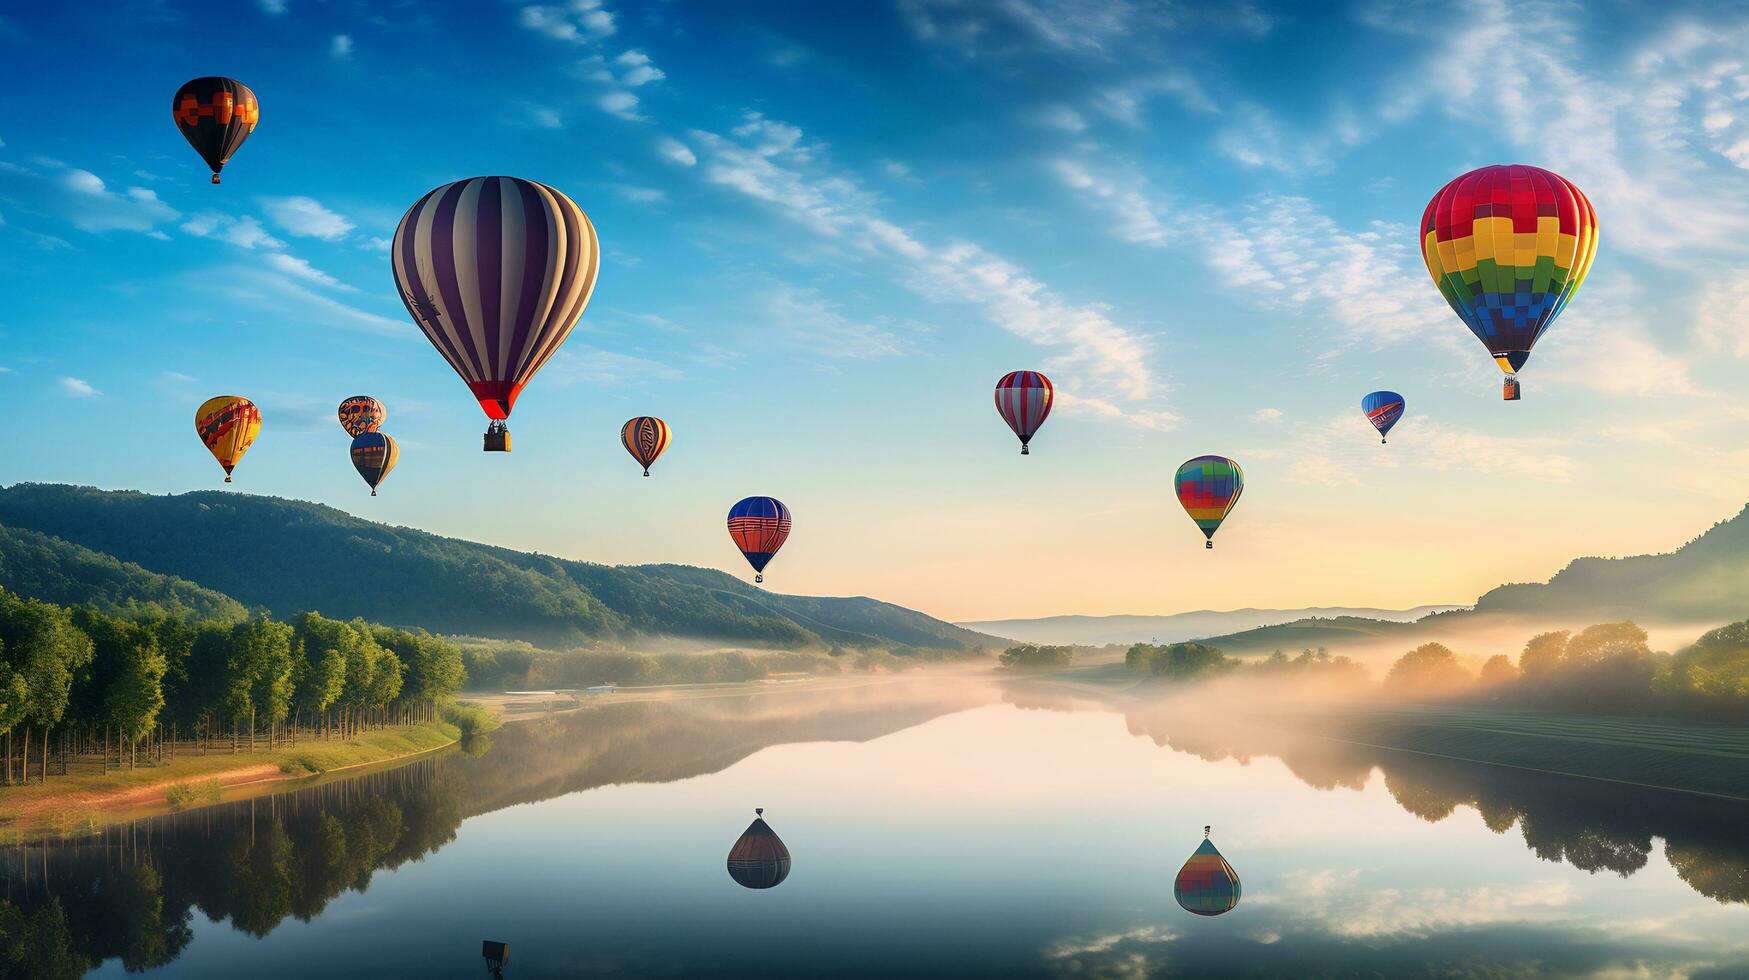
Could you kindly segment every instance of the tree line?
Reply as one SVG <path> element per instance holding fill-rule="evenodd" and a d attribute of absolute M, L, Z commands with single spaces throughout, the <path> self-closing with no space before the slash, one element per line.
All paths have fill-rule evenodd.
<path fill-rule="evenodd" d="M 1437 642 L 1425 643 L 1399 657 L 1386 672 L 1379 689 L 1386 695 L 1407 699 L 1469 699 L 1603 714 L 1660 713 L 1749 726 L 1749 623 L 1748 619 L 1712 630 L 1676 654 L 1652 650 L 1646 631 L 1631 621 L 1596 624 L 1577 631 L 1548 631 L 1531 637 L 1516 657 L 1497 653 L 1479 663 Z M 1369 684 L 1366 668 L 1350 658 L 1312 649 L 1291 658 L 1280 651 L 1263 660 L 1243 661 L 1206 644 L 1190 642 L 1161 645 L 1135 644 L 1125 655 L 1131 670 L 1179 682 L 1227 676 L 1320 678 L 1359 687 Z"/>
<path fill-rule="evenodd" d="M 69 608 L 0 590 L 0 734 L 4 734 L 4 782 L 45 780 L 53 767 L 64 775 L 70 760 L 102 755 L 104 770 L 172 757 L 180 741 L 203 752 L 226 742 L 231 753 L 299 738 L 348 738 L 365 728 L 435 720 L 439 706 L 460 689 L 466 677 L 459 649 L 427 633 L 301 613 L 288 623 L 258 615 L 240 619 L 184 619 L 166 615 L 116 616 L 89 605 Z"/>

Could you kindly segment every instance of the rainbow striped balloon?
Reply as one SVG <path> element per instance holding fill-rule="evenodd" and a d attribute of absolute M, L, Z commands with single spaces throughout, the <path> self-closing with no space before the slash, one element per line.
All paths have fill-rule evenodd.
<path fill-rule="evenodd" d="M 1516 400 L 1516 373 L 1525 364 L 1535 343 L 1568 303 L 1586 277 L 1596 256 L 1598 236 L 1596 213 L 1586 196 L 1572 183 L 1550 171 L 1531 166 L 1485 166 L 1450 181 L 1427 205 L 1421 225 L 1421 246 L 1428 271 L 1445 299 L 1507 374 L 1506 398 Z"/>
<path fill-rule="evenodd" d="M 1188 460 L 1178 468 L 1175 480 L 1178 500 L 1205 535 L 1205 547 L 1212 549 L 1212 537 L 1240 498 L 1244 485 L 1243 472 L 1236 462 L 1223 456 L 1205 455 Z"/>
<path fill-rule="evenodd" d="M 1174 896 L 1183 909 L 1198 915 L 1213 916 L 1222 914 L 1236 907 L 1241 897 L 1241 883 L 1235 871 L 1207 837 L 1208 829 L 1205 827 L 1205 839 L 1181 868 L 1174 883 Z"/>

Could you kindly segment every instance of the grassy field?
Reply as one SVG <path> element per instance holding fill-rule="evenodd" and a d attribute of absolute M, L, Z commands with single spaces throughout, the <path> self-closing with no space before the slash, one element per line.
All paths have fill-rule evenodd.
<path fill-rule="evenodd" d="M 1749 730 L 1674 719 L 1570 714 L 1498 707 L 1423 704 L 1351 708 L 1324 735 L 1332 739 L 1429 755 L 1589 778 L 1749 800 Z"/>
<path fill-rule="evenodd" d="M 96 764 L 72 768 L 67 776 L 51 775 L 46 783 L 0 787 L 0 843 L 35 837 L 83 832 L 108 821 L 183 806 L 205 805 L 263 785 L 392 760 L 453 744 L 461 736 L 457 727 L 445 721 L 421 725 L 366 732 L 349 741 L 311 742 L 269 750 L 259 742 L 256 752 L 231 754 L 226 748 L 203 756 L 183 746 L 172 764 L 103 773 Z"/>

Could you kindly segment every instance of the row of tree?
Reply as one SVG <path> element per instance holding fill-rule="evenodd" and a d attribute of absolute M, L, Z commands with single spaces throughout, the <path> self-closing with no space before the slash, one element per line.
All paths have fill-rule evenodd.
<path fill-rule="evenodd" d="M 1710 630 L 1690 646 L 1674 654 L 1652 650 L 1645 630 L 1629 620 L 1594 625 L 1576 632 L 1566 630 L 1541 633 L 1531 638 L 1515 658 L 1499 653 L 1478 663 L 1439 643 L 1425 643 L 1396 660 L 1383 678 L 1382 693 L 1404 699 L 1478 699 L 1597 713 L 1664 713 L 1749 725 L 1749 620 Z M 1125 660 L 1131 670 L 1174 681 L 1191 681 L 1234 675 L 1327 681 L 1358 688 L 1368 684 L 1366 668 L 1350 658 L 1310 649 L 1292 658 L 1278 651 L 1264 660 L 1244 661 L 1207 644 L 1187 642 L 1162 645 L 1136 644 L 1128 649 Z"/>
<path fill-rule="evenodd" d="M 457 647 L 429 634 L 303 613 L 287 624 L 260 615 L 239 621 L 114 616 L 90 607 L 66 608 L 0 590 L 0 732 L 5 738 L 4 782 L 47 778 L 53 746 L 63 773 L 70 758 L 102 754 L 104 765 L 135 765 L 142 749 L 150 760 L 174 753 L 179 734 L 195 738 L 202 750 L 228 735 L 230 750 L 299 737 L 347 738 L 366 726 L 432 720 L 440 704 L 460 689 L 467 676 Z"/>
<path fill-rule="evenodd" d="M 1749 620 L 1710 630 L 1690 646 L 1674 654 L 1653 651 L 1645 631 L 1630 621 L 1593 625 L 1578 632 L 1554 631 L 1532 636 L 1515 660 L 1504 654 L 1493 655 L 1474 670 L 1449 648 L 1437 643 L 1425 644 L 1399 658 L 1385 677 L 1386 692 L 1407 697 L 1470 697 L 1601 713 L 1661 712 L 1749 725 Z"/>

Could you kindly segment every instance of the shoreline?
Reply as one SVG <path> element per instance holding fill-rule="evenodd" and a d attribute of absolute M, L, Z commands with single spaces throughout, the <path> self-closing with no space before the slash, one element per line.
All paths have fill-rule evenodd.
<path fill-rule="evenodd" d="M 189 769 L 176 763 L 144 771 L 161 777 L 150 781 L 93 788 L 92 782 L 115 774 L 51 777 L 48 783 L 35 785 L 22 801 L 11 794 L 26 787 L 0 787 L 0 843 L 15 845 L 90 835 L 102 827 L 122 821 L 195 810 L 285 790 L 289 784 L 314 785 L 344 772 L 348 777 L 361 769 L 390 766 L 457 746 L 462 734 L 447 722 L 434 722 L 370 733 L 349 742 L 301 744 L 296 750 L 286 746 L 269 752 L 227 754 L 218 758 L 236 760 L 230 767 Z M 302 767 L 288 772 L 285 765 L 311 758 L 310 754 L 352 756 L 375 749 L 388 751 L 314 770 Z M 216 780 L 217 796 L 177 806 L 166 795 L 177 786 L 205 788 Z M 71 778 L 71 783 L 57 787 L 56 780 Z M 206 763 L 214 756 L 190 756 Z"/>

